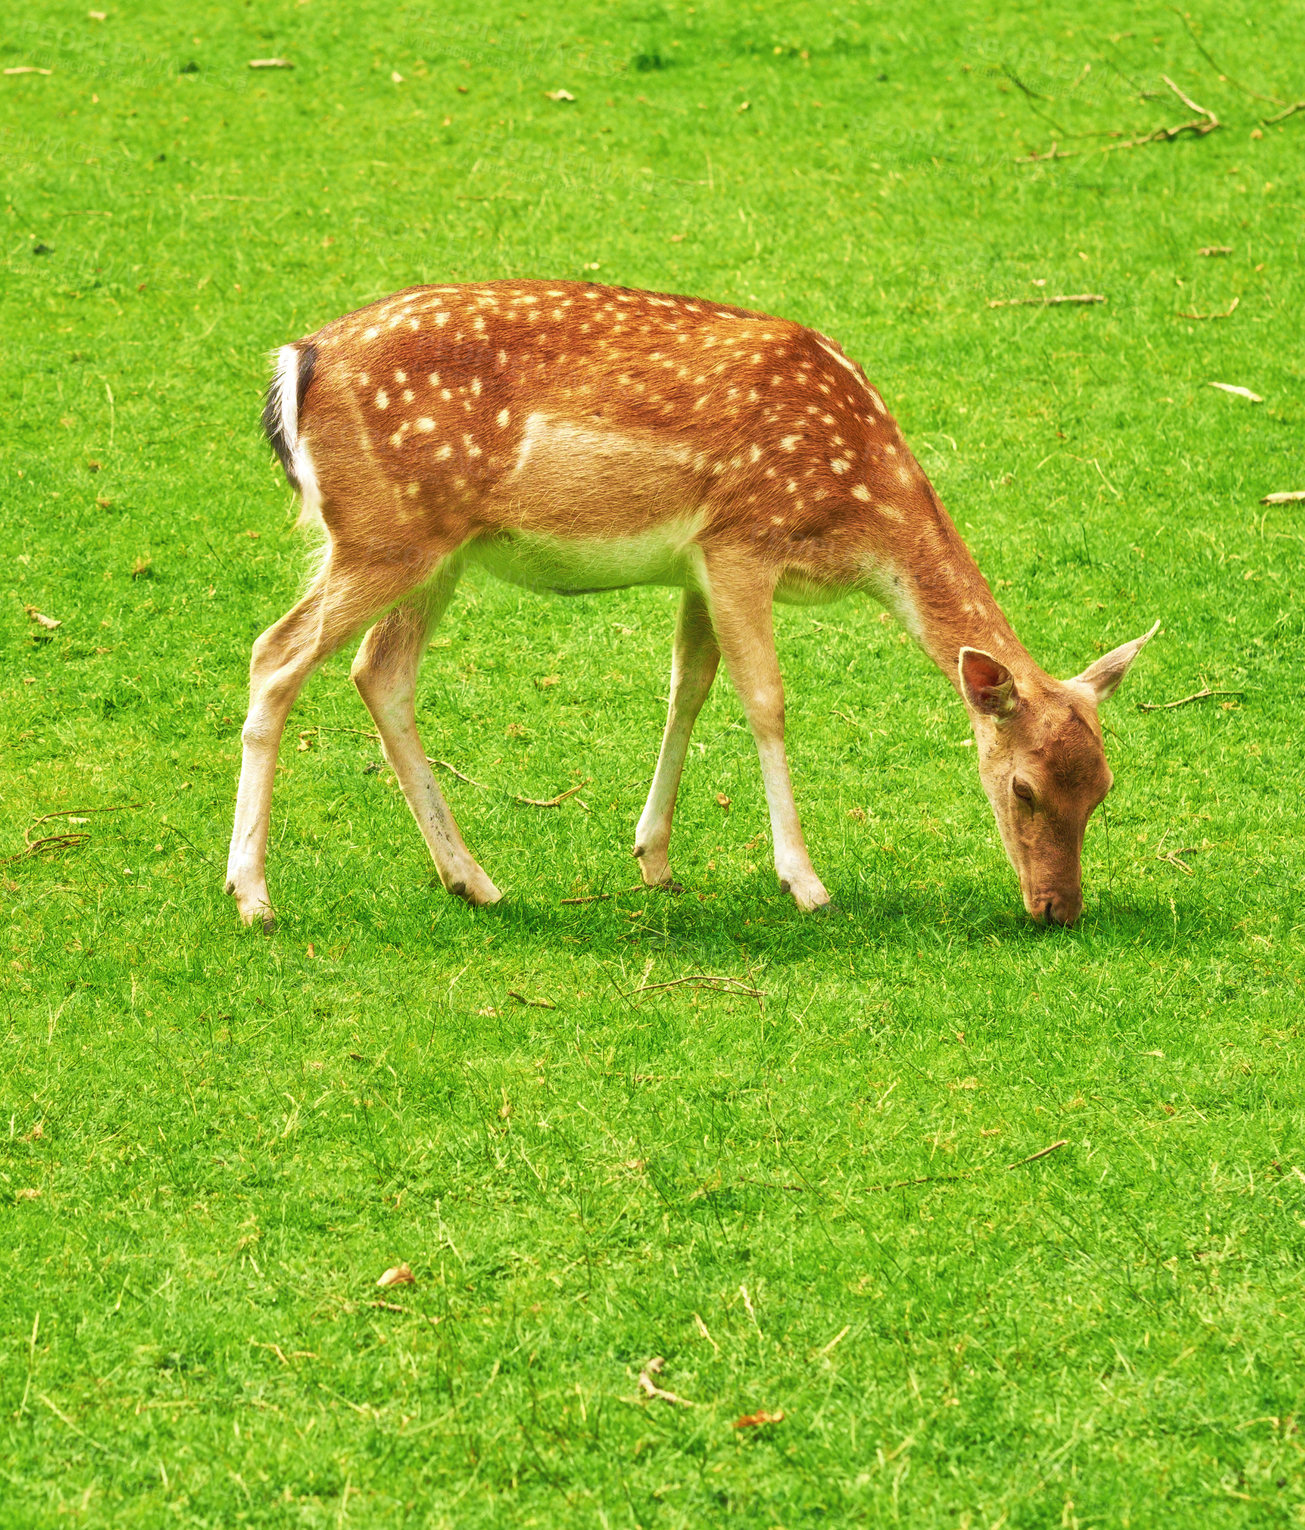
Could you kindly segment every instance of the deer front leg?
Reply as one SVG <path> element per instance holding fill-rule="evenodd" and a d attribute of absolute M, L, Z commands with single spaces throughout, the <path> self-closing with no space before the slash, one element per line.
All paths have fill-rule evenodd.
<path fill-rule="evenodd" d="M 710 690 L 721 657 L 704 597 L 695 590 L 685 590 L 681 596 L 675 628 L 667 721 L 650 792 L 636 829 L 635 850 L 644 884 L 651 886 L 667 885 L 673 881 L 668 859 L 668 848 L 677 793 L 694 723 Z"/>
<path fill-rule="evenodd" d="M 380 732 L 384 750 L 425 841 L 445 889 L 474 906 L 498 902 L 502 895 L 470 854 L 430 767 L 415 724 L 415 682 L 427 638 L 450 600 L 461 568 L 447 565 L 423 591 L 389 613 L 366 633 L 350 673 Z"/>
<path fill-rule="evenodd" d="M 805 912 L 827 905 L 831 900 L 810 862 L 796 811 L 784 745 L 785 702 L 773 637 L 773 576 L 744 556 L 709 552 L 705 554 L 710 608 L 717 639 L 733 684 L 743 704 L 758 752 L 772 828 L 775 866 L 781 886 Z"/>

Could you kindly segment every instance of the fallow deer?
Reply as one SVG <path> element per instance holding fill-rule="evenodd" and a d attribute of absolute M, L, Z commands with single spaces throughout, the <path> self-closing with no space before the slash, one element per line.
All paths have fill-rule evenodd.
<path fill-rule="evenodd" d="M 670 826 L 691 730 L 723 656 L 760 754 L 779 882 L 805 911 L 830 901 L 807 855 L 784 750 L 784 700 L 772 629 L 772 601 L 825 602 L 858 590 L 884 602 L 958 690 L 974 727 L 979 770 L 1029 914 L 1040 921 L 1070 926 L 1082 911 L 1080 856 L 1087 819 L 1112 785 L 1096 711 L 1156 629 L 1103 655 L 1072 680 L 1050 678 L 1023 648 L 875 388 L 835 342 L 797 323 L 701 299 L 559 281 L 506 280 L 413 288 L 346 316 L 280 351 L 264 414 L 266 432 L 302 502 L 301 520 L 325 529 L 324 557 L 302 600 L 256 640 L 227 884 L 244 923 L 272 924 L 265 861 L 276 754 L 289 709 L 307 676 L 352 635 L 367 629 L 351 671 L 446 889 L 476 906 L 499 900 L 500 892 L 468 851 L 430 768 L 415 726 L 414 687 L 426 642 L 468 564 L 530 589 L 574 594 L 656 583 L 680 588 L 666 729 L 633 849 L 647 885 L 670 884 Z"/>

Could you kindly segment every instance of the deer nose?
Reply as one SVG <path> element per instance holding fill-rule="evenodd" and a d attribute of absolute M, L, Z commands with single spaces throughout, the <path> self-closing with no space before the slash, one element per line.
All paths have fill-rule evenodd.
<path fill-rule="evenodd" d="M 1036 900 L 1034 917 L 1041 923 L 1062 927 L 1070 927 L 1076 922 L 1082 910 L 1082 895 L 1076 892 L 1069 894 L 1049 893 Z"/>

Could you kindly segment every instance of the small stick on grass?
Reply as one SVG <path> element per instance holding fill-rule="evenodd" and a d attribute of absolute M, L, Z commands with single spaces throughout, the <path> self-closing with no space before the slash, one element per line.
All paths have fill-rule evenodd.
<path fill-rule="evenodd" d="M 1036 1161 L 1047 1156 L 1068 1144 L 1068 1139 L 1061 1139 L 1031 1155 L 1006 1166 L 1008 1170 Z"/>
<path fill-rule="evenodd" d="M 1188 133 L 1200 138 L 1220 128 L 1222 124 L 1213 111 L 1196 103 L 1179 88 L 1168 76 L 1161 75 L 1163 82 L 1189 109 L 1198 114 L 1195 118 L 1169 127 L 1162 127 L 1140 137 L 1110 143 L 1095 151 L 1090 149 L 1062 150 L 1054 143 L 1048 153 L 1022 156 L 1015 162 L 1026 163 L 1074 156 L 1094 152 L 1106 153 L 1143 146 L 1159 142 L 1169 142 Z"/>
<path fill-rule="evenodd" d="M 1305 99 L 1291 104 L 1283 111 L 1271 117 L 1262 119 L 1263 125 L 1273 125 L 1281 122 L 1300 112 L 1305 111 Z"/>
<path fill-rule="evenodd" d="M 1065 304 L 1083 304 L 1087 305 L 1103 303 L 1108 300 L 1102 294 L 1072 294 L 1068 295 L 1043 296 L 1006 299 L 988 299 L 988 307 L 993 308 L 1016 306 L 1049 306 Z"/>
<path fill-rule="evenodd" d="M 456 778 L 481 790 L 489 790 L 490 788 L 468 776 L 446 761 L 427 758 L 429 763 L 447 771 Z"/>
<path fill-rule="evenodd" d="M 558 1006 L 553 1001 L 541 998 L 537 999 L 531 999 L 514 990 L 507 990 L 508 997 L 525 1006 L 551 1010 L 556 1010 Z"/>
<path fill-rule="evenodd" d="M 607 892 L 583 896 L 560 899 L 560 904 L 572 906 L 586 904 L 597 901 L 604 901 L 645 890 L 643 884 L 636 885 L 618 892 Z"/>
<path fill-rule="evenodd" d="M 749 987 L 733 977 L 700 974 L 683 977 L 658 983 L 642 985 L 621 996 L 628 997 L 683 985 L 699 986 L 716 984 L 727 985 L 724 989 L 707 989 L 712 991 L 722 992 L 732 988 L 741 996 L 759 999 L 767 997 L 762 991 Z"/>
<path fill-rule="evenodd" d="M 1136 704 L 1138 711 L 1147 712 L 1180 708 L 1188 704 L 1219 696 L 1233 696 L 1242 697 L 1245 693 L 1239 690 L 1211 689 L 1207 688 L 1171 702 L 1161 704 L 1140 702 Z"/>
<path fill-rule="evenodd" d="M 660 1373 L 664 1364 L 663 1359 L 659 1356 L 649 1361 L 639 1374 L 638 1385 L 641 1391 L 650 1400 L 657 1399 L 683 1407 L 694 1407 L 694 1403 L 660 1387 L 652 1380 L 652 1376 Z"/>
<path fill-rule="evenodd" d="M 1305 501 L 1305 490 L 1269 493 L 1260 500 L 1261 505 L 1271 506 Z"/>
<path fill-rule="evenodd" d="M 1239 305 L 1240 298 L 1234 296 L 1227 311 L 1203 314 L 1193 311 L 1183 311 L 1175 316 L 1182 319 L 1202 321 L 1215 320 L 1231 317 Z"/>
<path fill-rule="evenodd" d="M 6 858 L 2 864 L 8 864 L 33 856 L 68 848 L 75 848 L 89 841 L 90 834 L 73 831 L 64 834 L 47 836 L 35 841 L 30 838 L 31 832 L 42 824 L 61 817 L 77 820 L 95 814 L 109 813 L 141 808 L 143 804 L 134 803 L 107 807 L 87 808 L 73 808 L 46 813 L 38 818 L 23 831 L 24 851 Z"/>
<path fill-rule="evenodd" d="M 301 735 L 310 732 L 331 732 L 348 734 L 367 738 L 373 740 L 379 740 L 379 734 L 373 731 L 352 728 L 332 725 L 311 725 L 299 730 Z"/>
<path fill-rule="evenodd" d="M 578 785 L 549 799 L 535 799 L 514 794 L 512 799 L 516 804 L 532 806 L 540 808 L 551 808 L 556 807 L 582 790 L 588 783 L 587 779 Z"/>

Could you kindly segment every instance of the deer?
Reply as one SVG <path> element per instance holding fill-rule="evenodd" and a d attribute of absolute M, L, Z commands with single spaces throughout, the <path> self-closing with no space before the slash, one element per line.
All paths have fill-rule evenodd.
<path fill-rule="evenodd" d="M 530 591 L 578 594 L 657 584 L 679 589 L 665 729 L 633 850 L 647 887 L 674 887 L 669 858 L 672 818 L 692 730 L 723 657 L 758 752 L 780 886 L 807 913 L 831 903 L 804 844 L 786 756 L 784 692 L 774 639 L 773 602 L 819 604 L 862 592 L 887 608 L 956 689 L 972 725 L 979 773 L 1028 914 L 1042 925 L 1073 926 L 1083 908 L 1081 864 L 1086 822 L 1113 784 L 1097 713 L 1158 627 L 1105 653 L 1067 681 L 1047 675 L 1024 648 L 874 385 L 835 341 L 796 322 L 713 301 L 586 282 L 510 279 L 412 287 L 346 315 L 276 353 L 262 424 L 301 506 L 299 522 L 321 536 L 321 558 L 302 598 L 255 641 L 226 887 L 245 925 L 273 926 L 265 862 L 277 752 L 288 714 L 306 678 L 348 639 L 364 633 L 350 672 L 445 889 L 475 907 L 496 903 L 502 894 L 466 847 L 417 733 L 414 692 L 427 641 L 469 565 Z"/>

